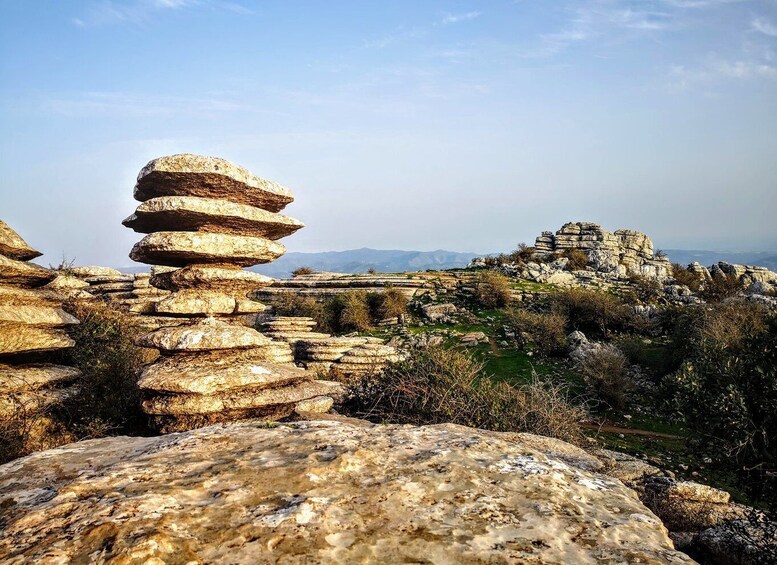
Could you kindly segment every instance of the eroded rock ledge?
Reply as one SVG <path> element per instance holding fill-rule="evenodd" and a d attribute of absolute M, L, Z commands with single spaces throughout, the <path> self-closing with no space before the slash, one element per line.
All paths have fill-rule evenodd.
<path fill-rule="evenodd" d="M 319 421 L 269 426 L 256 422 L 222 425 L 154 438 L 111 438 L 86 441 L 35 454 L 0 467 L 0 560 L 9 563 L 119 562 L 342 563 L 384 562 L 477 563 L 692 563 L 688 557 L 674 550 L 662 524 L 621 482 L 590 470 L 590 457 L 577 459 L 571 446 L 566 454 L 544 449 L 529 436 L 503 435 L 452 425 L 414 427 L 354 425 L 345 422 Z"/>

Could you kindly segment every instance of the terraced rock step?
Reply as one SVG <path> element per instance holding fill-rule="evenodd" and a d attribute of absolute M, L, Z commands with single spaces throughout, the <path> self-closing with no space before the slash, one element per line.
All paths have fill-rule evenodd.
<path fill-rule="evenodd" d="M 180 269 L 155 271 L 151 276 L 150 284 L 159 289 L 174 290 L 193 288 L 204 290 L 226 290 L 245 293 L 272 284 L 273 279 L 264 275 L 244 270 L 237 266 L 231 265 L 201 265 L 193 264 Z"/>

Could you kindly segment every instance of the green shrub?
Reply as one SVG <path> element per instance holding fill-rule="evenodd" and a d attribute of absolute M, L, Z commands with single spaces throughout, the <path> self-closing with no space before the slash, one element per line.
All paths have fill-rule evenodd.
<path fill-rule="evenodd" d="M 506 313 L 505 321 L 519 337 L 525 335 L 538 349 L 543 355 L 558 355 L 563 353 L 567 350 L 566 328 L 568 321 L 562 314 L 551 312 L 534 312 L 521 308 L 509 308 Z"/>
<path fill-rule="evenodd" d="M 588 264 L 588 256 L 584 251 L 575 248 L 565 249 L 561 256 L 569 260 L 568 261 L 566 269 L 570 271 L 575 271 L 584 270 Z"/>
<path fill-rule="evenodd" d="M 504 275 L 496 271 L 490 270 L 479 271 L 475 278 L 474 285 L 474 299 L 480 305 L 488 309 L 493 309 L 505 307 L 512 301 L 512 293 L 509 279 Z"/>
<path fill-rule="evenodd" d="M 626 356 L 614 346 L 605 345 L 598 349 L 591 351 L 578 365 L 578 369 L 583 377 L 589 389 L 597 399 L 614 409 L 621 410 L 625 408 L 627 392 L 633 387 L 632 383 L 628 376 L 629 365 Z"/>
<path fill-rule="evenodd" d="M 676 350 L 685 360 L 680 369 L 663 379 L 664 395 L 685 419 L 694 436 L 694 444 L 719 464 L 730 467 L 732 462 L 745 484 L 777 506 L 777 485 L 774 477 L 765 472 L 777 466 L 777 397 L 777 316 L 750 302 L 736 301 L 691 309 L 677 328 Z"/>
<path fill-rule="evenodd" d="M 519 388 L 515 388 L 503 382 L 494 382 L 482 373 L 483 365 L 463 351 L 432 347 L 415 351 L 405 361 L 390 365 L 381 373 L 352 385 L 344 408 L 348 413 L 379 422 L 408 423 L 417 425 L 449 422 L 488 430 L 529 432 L 577 442 L 582 437 L 578 423 L 586 416 L 584 410 L 569 403 L 564 389 L 535 379 L 531 383 Z"/>
<path fill-rule="evenodd" d="M 275 314 L 279 316 L 302 317 L 309 317 L 315 319 L 318 323 L 319 328 L 326 331 L 325 323 L 322 304 L 315 300 L 314 298 L 301 296 L 293 291 L 287 291 L 274 296 L 271 305 Z"/>
<path fill-rule="evenodd" d="M 409 301 L 406 295 L 396 288 L 388 288 L 381 293 L 378 293 L 378 297 L 375 310 L 373 314 L 373 319 L 377 321 L 388 318 L 401 317 L 405 316 L 408 311 L 408 305 Z"/>
<path fill-rule="evenodd" d="M 605 292 L 586 289 L 573 288 L 560 291 L 550 296 L 550 304 L 553 312 L 567 319 L 570 327 L 567 329 L 579 330 L 587 334 L 592 333 L 598 333 L 606 337 L 610 332 L 627 326 L 631 318 L 631 310 L 615 296 Z"/>

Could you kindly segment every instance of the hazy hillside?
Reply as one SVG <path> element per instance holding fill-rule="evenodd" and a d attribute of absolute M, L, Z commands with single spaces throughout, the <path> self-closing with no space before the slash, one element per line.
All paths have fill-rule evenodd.
<path fill-rule="evenodd" d="M 321 271 L 352 273 L 363 273 L 373 269 L 378 272 L 400 272 L 419 271 L 429 269 L 443 269 L 465 267 L 476 254 L 441 250 L 425 252 L 421 251 L 381 250 L 362 248 L 353 250 L 310 253 L 290 252 L 270 264 L 253 267 L 252 270 L 277 278 L 288 277 L 294 269 L 304 266 Z"/>
<path fill-rule="evenodd" d="M 763 266 L 777 272 L 777 251 L 765 252 L 723 252 L 713 251 L 665 249 L 665 251 L 672 262 L 686 265 L 692 262 L 696 261 L 705 266 L 709 266 L 720 261 L 724 261 L 730 263 Z"/>

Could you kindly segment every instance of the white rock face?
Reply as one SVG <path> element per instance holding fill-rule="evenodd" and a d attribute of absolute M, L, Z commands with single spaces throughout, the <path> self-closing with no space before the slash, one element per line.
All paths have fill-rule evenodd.
<path fill-rule="evenodd" d="M 339 422 L 306 422 L 273 427 L 247 422 L 152 438 L 109 438 L 82 442 L 35 454 L 0 467 L 0 554 L 6 563 L 280 563 L 289 564 L 414 563 L 457 564 L 486 563 L 552 563 L 575 564 L 614 563 L 671 564 L 692 563 L 691 559 L 675 550 L 659 520 L 621 482 L 573 465 L 571 460 L 545 455 L 537 447 L 495 434 L 452 425 L 416 427 L 351 425 Z"/>

